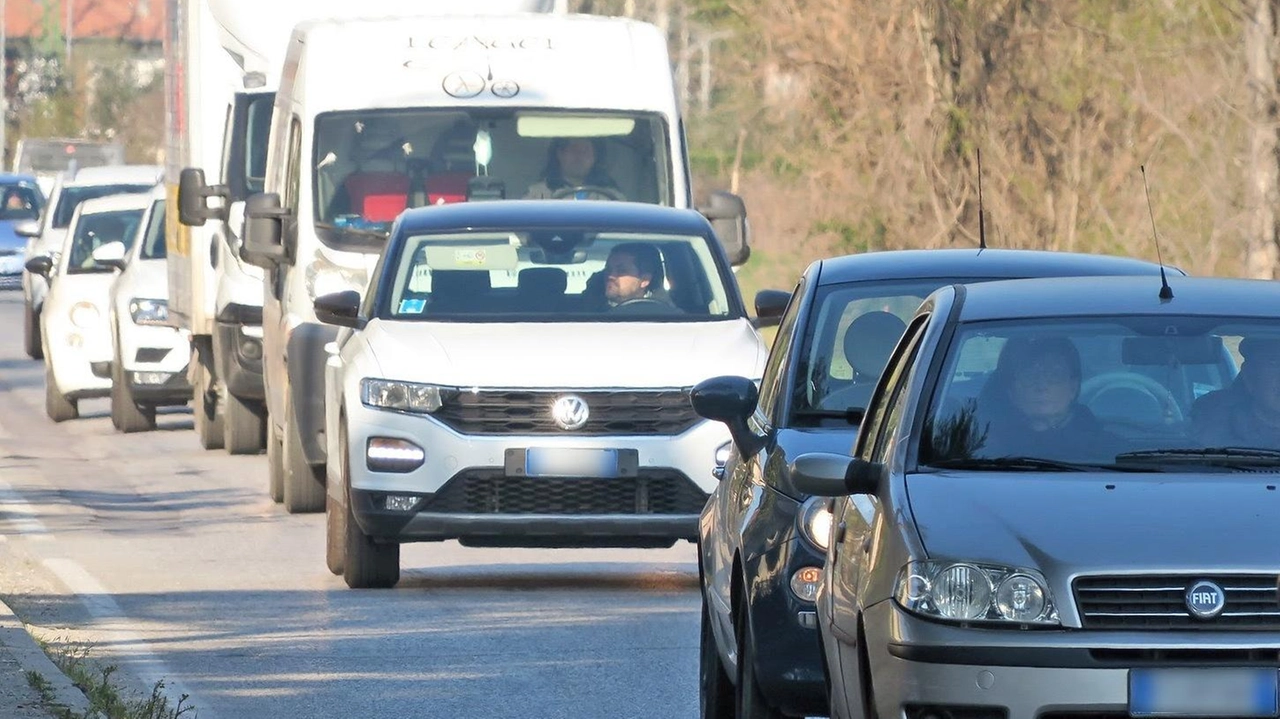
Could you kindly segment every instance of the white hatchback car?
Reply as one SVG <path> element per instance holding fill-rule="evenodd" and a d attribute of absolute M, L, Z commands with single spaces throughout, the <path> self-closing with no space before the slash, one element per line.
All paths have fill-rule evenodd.
<path fill-rule="evenodd" d="M 163 178 L 163 168 L 153 165 L 121 165 L 84 168 L 73 174 L 64 173 L 56 180 L 40 219 L 37 235 L 28 239 L 25 256 L 31 258 L 44 254 L 54 256 L 62 246 L 75 210 L 85 200 L 117 194 L 147 192 Z M 28 271 L 21 276 L 24 295 L 24 350 L 34 359 L 41 359 L 40 316 L 49 285 L 45 277 Z"/>
<path fill-rule="evenodd" d="M 78 417 L 78 399 L 108 396 L 110 392 L 112 348 L 108 318 L 109 292 L 119 262 L 124 259 L 150 205 L 147 195 L 119 195 L 85 201 L 75 210 L 62 246 L 56 257 L 44 254 L 28 260 L 27 270 L 48 280 L 49 288 L 41 315 L 41 333 L 46 372 L 46 409 L 50 418 L 59 422 Z"/>
<path fill-rule="evenodd" d="M 155 429 L 156 407 L 186 404 L 191 397 L 191 385 L 186 376 L 191 338 L 186 331 L 168 325 L 168 284 L 165 239 L 165 194 L 163 186 L 157 186 L 150 194 L 143 197 L 149 205 L 120 272 L 110 289 L 110 323 L 113 352 L 111 366 L 111 413 L 113 426 L 126 433 Z"/>
<path fill-rule="evenodd" d="M 719 374 L 760 378 L 767 349 L 747 316 L 727 260 L 709 221 L 695 211 L 621 202 L 512 201 L 461 204 L 405 211 L 396 222 L 363 301 L 354 290 L 316 298 L 317 317 L 345 328 L 333 345 L 326 369 L 327 497 L 328 567 L 353 587 L 391 586 L 399 580 L 399 543 L 456 539 L 469 546 L 580 547 L 668 547 L 680 540 L 697 541 L 699 514 L 717 481 L 713 473 L 731 444 L 726 426 L 697 417 L 688 398 L 691 386 Z"/>

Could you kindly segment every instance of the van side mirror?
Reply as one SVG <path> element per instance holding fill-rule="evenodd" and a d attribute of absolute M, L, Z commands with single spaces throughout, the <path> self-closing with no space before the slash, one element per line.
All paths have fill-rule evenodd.
<path fill-rule="evenodd" d="M 279 195 L 272 193 L 258 193 L 247 198 L 245 207 L 244 242 L 240 249 L 241 258 L 254 265 L 267 269 L 287 260 L 282 240 L 283 228 L 283 220 L 291 214 L 281 206 Z"/>
<path fill-rule="evenodd" d="M 745 204 L 740 196 L 724 191 L 713 191 L 710 195 L 708 205 L 699 208 L 699 212 L 709 220 L 732 266 L 738 266 L 746 263 L 750 255 L 749 234 Z"/>
<path fill-rule="evenodd" d="M 352 289 L 320 296 L 315 299 L 314 308 L 317 319 L 323 323 L 362 330 L 366 322 L 359 314 L 361 299 L 360 293 Z"/>
<path fill-rule="evenodd" d="M 791 293 L 779 290 L 761 290 L 756 294 L 754 302 L 756 315 L 754 325 L 758 328 L 778 325 L 785 310 L 791 298 Z"/>
<path fill-rule="evenodd" d="M 885 465 L 850 457 L 843 454 L 814 452 L 800 455 L 789 464 L 788 473 L 791 483 L 796 489 L 809 495 L 832 497 L 877 493 Z"/>
<path fill-rule="evenodd" d="M 178 196 L 179 222 L 187 226 L 202 226 L 208 218 L 226 220 L 227 210 L 225 204 L 229 198 L 230 191 L 226 185 L 218 185 L 210 186 L 206 184 L 203 170 L 196 168 L 185 168 L 180 172 Z M 206 199 L 210 197 L 217 197 L 223 200 L 223 206 L 210 208 Z"/>
<path fill-rule="evenodd" d="M 751 429 L 747 421 L 754 412 L 758 402 L 758 391 L 754 382 L 747 378 L 736 376 L 723 376 L 707 379 L 697 384 L 691 392 L 690 401 L 696 413 L 703 418 L 721 422 L 727 425 L 742 457 L 751 457 L 764 446 L 766 440 Z"/>
<path fill-rule="evenodd" d="M 47 278 L 52 271 L 54 265 L 53 258 L 45 254 L 41 254 L 33 257 L 27 260 L 24 266 L 27 271 L 32 274 L 42 276 Z"/>
<path fill-rule="evenodd" d="M 38 220 L 24 220 L 14 223 L 13 230 L 16 235 L 27 238 L 37 238 L 41 235 L 40 224 Z"/>

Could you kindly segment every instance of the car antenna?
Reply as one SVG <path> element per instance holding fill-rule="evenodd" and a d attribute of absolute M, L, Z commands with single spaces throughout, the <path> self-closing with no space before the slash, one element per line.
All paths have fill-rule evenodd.
<path fill-rule="evenodd" d="M 1145 193 L 1153 231 L 1153 240 L 1156 248 L 1158 261 L 1160 268 L 1160 276 L 1162 285 L 1159 294 L 1161 300 L 1170 300 L 1174 297 L 1173 292 L 1167 280 L 1165 269 L 1162 258 L 1154 217 L 1147 179 L 1144 165 L 1140 165 L 1140 169 L 1143 179 Z"/>
<path fill-rule="evenodd" d="M 986 250 L 984 213 L 983 204 L 981 154 L 980 148 L 976 150 L 977 156 L 978 192 L 979 218 L 979 228 L 980 250 Z"/>

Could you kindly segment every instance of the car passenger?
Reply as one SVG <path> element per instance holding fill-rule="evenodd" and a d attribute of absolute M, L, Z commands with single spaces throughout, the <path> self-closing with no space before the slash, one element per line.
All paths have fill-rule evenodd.
<path fill-rule="evenodd" d="M 1117 443 L 1088 408 L 1078 402 L 1081 384 L 1081 359 L 1074 343 L 1063 337 L 1011 338 L 1004 345 L 995 370 L 979 397 L 977 406 L 978 428 L 987 432 L 980 453 L 986 457 L 1024 456 L 1050 459 L 1068 457 L 1078 458 L 1083 453 L 1094 454 L 1094 450 L 1111 451 L 1110 458 L 1114 456 Z"/>
<path fill-rule="evenodd" d="M 1229 386 L 1209 393 L 1198 399 L 1193 406 L 1191 415 L 1193 436 L 1204 447 L 1245 447 L 1280 449 L 1280 338 L 1249 337 L 1240 341 L 1239 350 L 1244 360 L 1239 373 Z"/>
<path fill-rule="evenodd" d="M 626 200 L 625 196 L 618 190 L 616 181 L 611 178 L 605 168 L 605 146 L 602 140 L 583 138 L 558 138 L 552 142 L 548 151 L 548 158 L 542 174 L 543 179 L 529 187 L 524 199 L 601 199 Z"/>

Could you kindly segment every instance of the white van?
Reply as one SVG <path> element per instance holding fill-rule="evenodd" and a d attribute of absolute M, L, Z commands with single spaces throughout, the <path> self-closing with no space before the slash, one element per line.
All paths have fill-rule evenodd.
<path fill-rule="evenodd" d="M 317 296 L 348 289 L 363 290 L 393 221 L 405 208 L 456 202 L 518 199 L 526 196 L 626 200 L 678 207 L 693 205 L 685 141 L 664 35 L 655 26 L 629 19 L 579 15 L 516 14 L 490 17 L 432 16 L 302 23 L 293 32 L 273 112 L 264 193 L 248 198 L 244 258 L 265 268 L 264 367 L 269 412 L 267 449 L 272 473 L 282 473 L 283 499 L 289 512 L 323 508 L 324 449 L 323 348 L 337 333 L 316 320 L 312 304 Z M 738 197 L 717 192 L 710 216 L 733 264 L 746 260 L 745 211 Z M 598 166 L 583 177 L 555 171 L 567 152 L 590 152 Z"/>

